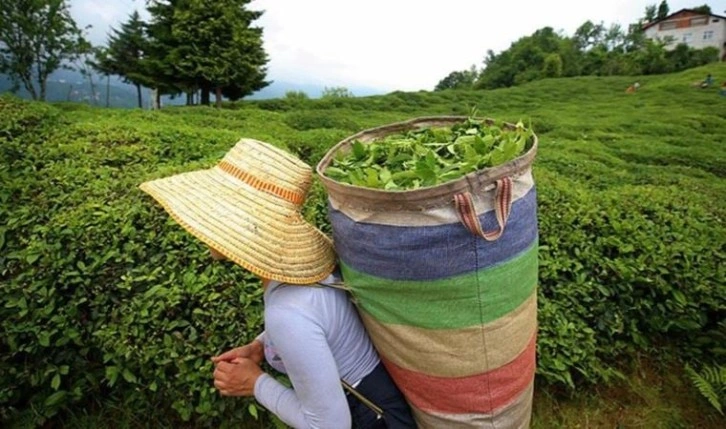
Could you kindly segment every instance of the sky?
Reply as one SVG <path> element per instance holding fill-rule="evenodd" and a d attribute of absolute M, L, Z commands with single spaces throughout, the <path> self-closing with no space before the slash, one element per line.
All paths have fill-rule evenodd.
<path fill-rule="evenodd" d="M 533 33 L 536 29 L 549 26 L 570 35 L 586 20 L 626 26 L 641 17 L 646 6 L 659 0 L 548 0 L 512 0 L 495 2 L 476 0 L 252 0 L 249 9 L 266 11 L 256 24 L 264 29 L 264 46 L 269 56 L 268 79 L 301 84 L 374 88 L 382 91 L 401 90 L 407 91 L 430 90 L 452 71 L 468 69 L 472 65 L 482 67 L 487 50 L 502 51 L 519 38 Z M 80 26 L 92 25 L 87 34 L 94 44 L 104 44 L 110 27 L 116 27 L 137 8 L 145 17 L 144 0 L 70 0 L 72 15 Z M 670 0 L 668 4 L 671 12 L 700 5 L 705 1 Z M 708 2 L 715 14 L 726 14 L 726 2 L 720 0 Z"/>

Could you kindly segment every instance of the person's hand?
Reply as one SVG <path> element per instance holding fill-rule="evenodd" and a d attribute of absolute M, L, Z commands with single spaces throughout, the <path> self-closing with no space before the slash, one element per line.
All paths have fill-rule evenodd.
<path fill-rule="evenodd" d="M 214 373 L 214 385 L 223 396 L 253 396 L 255 384 L 257 380 L 263 373 L 258 364 L 247 358 L 238 358 L 230 362 L 223 361 L 217 364 Z"/>
<path fill-rule="evenodd" d="M 235 348 L 211 358 L 215 366 L 222 362 L 231 362 L 236 359 L 242 358 L 251 359 L 254 363 L 259 365 L 264 357 L 264 348 L 263 343 L 257 340 L 253 340 L 252 342 L 244 346 Z"/>

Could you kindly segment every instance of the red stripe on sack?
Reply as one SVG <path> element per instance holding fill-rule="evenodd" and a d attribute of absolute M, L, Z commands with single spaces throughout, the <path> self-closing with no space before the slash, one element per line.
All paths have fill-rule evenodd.
<path fill-rule="evenodd" d="M 533 383 L 536 363 L 536 333 L 525 350 L 511 362 L 501 367 L 478 375 L 455 378 L 438 377 L 404 369 L 381 357 L 381 359 L 398 386 L 412 405 L 423 411 L 455 414 L 472 413 L 491 413 L 512 403 Z"/>

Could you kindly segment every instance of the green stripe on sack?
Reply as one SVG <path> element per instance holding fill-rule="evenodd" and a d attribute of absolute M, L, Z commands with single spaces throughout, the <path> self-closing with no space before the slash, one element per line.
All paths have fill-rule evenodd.
<path fill-rule="evenodd" d="M 412 326 L 430 329 L 456 329 L 488 323 L 505 315 L 520 306 L 530 295 L 536 286 L 538 262 L 537 256 L 538 246 L 536 241 L 531 247 L 504 263 L 485 269 L 450 278 L 432 281 L 407 281 L 383 279 L 358 272 L 341 262 L 342 273 L 361 309 L 380 322 Z"/>

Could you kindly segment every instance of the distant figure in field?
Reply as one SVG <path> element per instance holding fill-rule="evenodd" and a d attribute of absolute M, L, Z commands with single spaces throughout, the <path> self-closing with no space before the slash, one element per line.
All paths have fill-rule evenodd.
<path fill-rule="evenodd" d="M 702 88 L 706 88 L 712 85 L 714 81 L 713 76 L 709 73 L 704 81 L 701 82 L 700 87 Z"/>
<path fill-rule="evenodd" d="M 726 97 L 726 81 L 724 81 L 721 86 L 720 92 L 719 92 L 721 96 L 722 96 Z"/>
<path fill-rule="evenodd" d="M 640 86 L 639 82 L 635 82 L 635 83 L 631 85 L 626 89 L 626 93 L 635 93 L 640 87 Z"/>

